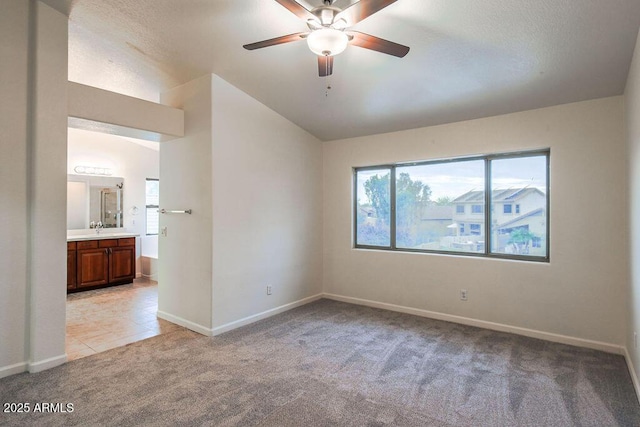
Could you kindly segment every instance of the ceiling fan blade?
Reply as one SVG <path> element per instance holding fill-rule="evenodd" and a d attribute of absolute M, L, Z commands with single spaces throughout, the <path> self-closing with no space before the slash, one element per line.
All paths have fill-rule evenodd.
<path fill-rule="evenodd" d="M 390 55 L 402 58 L 409 52 L 410 48 L 406 46 L 367 34 L 355 31 L 349 31 L 348 34 L 354 37 L 352 39 L 349 43 L 352 45 L 376 51 Z"/>
<path fill-rule="evenodd" d="M 303 40 L 308 34 L 308 32 L 304 32 L 300 33 L 296 33 L 275 38 L 261 41 L 249 44 L 243 45 L 244 48 L 248 50 L 253 50 L 276 45 L 281 44 Z"/>
<path fill-rule="evenodd" d="M 314 15 L 308 10 L 294 0 L 276 0 L 276 1 L 301 19 L 305 21 L 309 19 L 316 19 L 316 16 Z"/>
<path fill-rule="evenodd" d="M 398 0 L 361 0 L 348 7 L 336 15 L 335 20 L 343 18 L 348 22 L 349 26 L 352 26 L 397 1 Z"/>
<path fill-rule="evenodd" d="M 333 56 L 318 56 L 318 62 L 319 76 L 322 77 L 331 76 L 333 69 Z"/>

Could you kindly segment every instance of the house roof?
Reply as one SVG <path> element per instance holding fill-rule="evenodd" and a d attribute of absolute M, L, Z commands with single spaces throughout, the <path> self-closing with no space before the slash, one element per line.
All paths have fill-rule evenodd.
<path fill-rule="evenodd" d="M 533 216 L 536 216 L 544 213 L 544 208 L 539 208 L 532 211 L 526 213 L 510 220 L 502 224 L 498 224 L 498 228 L 505 228 L 515 224 L 526 218 Z"/>
<path fill-rule="evenodd" d="M 459 203 L 480 202 L 484 202 L 484 191 L 472 190 L 454 199 L 451 203 Z"/>
<path fill-rule="evenodd" d="M 424 212 L 421 218 L 422 221 L 433 220 L 452 220 L 453 216 L 453 206 L 449 205 L 443 206 L 429 206 Z"/>
<path fill-rule="evenodd" d="M 520 188 L 496 189 L 492 190 L 492 201 L 497 203 L 514 201 L 519 200 L 531 194 L 538 194 L 544 196 L 544 193 L 540 190 L 534 187 L 522 187 Z M 480 191 L 472 190 L 454 199 L 452 203 L 458 203 L 456 204 L 465 203 L 477 202 L 481 203 L 484 202 L 484 191 Z"/>

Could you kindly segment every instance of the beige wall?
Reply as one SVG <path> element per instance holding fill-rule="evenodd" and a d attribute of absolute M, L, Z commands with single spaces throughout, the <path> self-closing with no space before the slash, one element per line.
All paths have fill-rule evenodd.
<path fill-rule="evenodd" d="M 160 207 L 169 210 L 192 209 L 193 214 L 174 214 L 160 215 L 160 227 L 167 227 L 167 236 L 160 235 L 158 241 L 158 259 L 162 260 L 158 268 L 158 316 L 205 334 L 210 334 L 211 329 L 212 262 L 212 175 L 211 167 L 212 137 L 212 96 L 211 75 L 206 75 L 161 95 L 162 103 L 185 111 L 185 137 L 160 144 L 160 167 L 162 182 L 160 189 Z"/>
<path fill-rule="evenodd" d="M 3 95 L 0 99 L 0 177 L 0 233 L 3 237 L 0 243 L 0 344 L 0 377 L 7 373 L 12 373 L 10 366 L 17 366 L 18 372 L 24 369 L 24 363 L 28 357 L 28 350 L 25 340 L 27 324 L 27 249 L 28 217 L 27 192 L 27 127 L 28 55 L 29 7 L 26 1 L 3 2 L 0 9 L 0 91 Z"/>
<path fill-rule="evenodd" d="M 622 96 L 519 113 L 407 131 L 329 142 L 324 144 L 324 291 L 328 293 L 500 324 L 621 346 L 624 342 L 624 304 L 626 277 L 626 183 Z M 404 161 L 547 148 L 551 149 L 550 192 L 551 260 L 549 264 L 477 258 L 352 249 L 352 167 Z M 459 290 L 468 289 L 469 301 L 459 301 Z"/>
<path fill-rule="evenodd" d="M 68 82 L 68 114 L 70 118 L 70 125 L 81 129 L 97 131 L 152 141 L 167 141 L 184 136 L 184 111 L 164 105 L 73 82 Z"/>
<path fill-rule="evenodd" d="M 66 272 L 66 153 L 67 17 L 39 2 L 10 1 L 2 3 L 0 11 L 0 71 L 0 88 L 2 92 L 0 118 L 2 153 L 0 157 L 2 176 L 0 180 L 2 199 L 0 223 L 2 228 L 0 279 L 0 377 L 29 369 L 33 372 L 64 363 Z"/>
<path fill-rule="evenodd" d="M 213 323 L 215 334 L 243 319 L 322 293 L 322 145 L 316 138 L 217 76 L 213 77 Z M 272 285 L 272 295 L 266 295 L 266 285 Z"/>
<path fill-rule="evenodd" d="M 629 242 L 630 276 L 627 303 L 628 319 L 627 317 L 625 342 L 635 371 L 634 375 L 637 391 L 640 387 L 636 380 L 640 373 L 640 354 L 634 339 L 634 332 L 640 332 L 640 33 L 636 44 L 634 57 L 628 78 L 625 94 L 625 115 L 628 150 L 628 168 L 629 174 L 628 178 L 629 214 Z"/>
<path fill-rule="evenodd" d="M 185 110 L 185 137 L 160 145 L 160 169 L 162 173 L 160 205 L 167 209 L 193 209 L 193 215 L 161 215 L 161 227 L 168 226 L 168 236 L 159 239 L 159 316 L 205 334 L 215 334 L 322 293 L 322 145 L 317 139 L 215 75 L 208 75 L 162 95 L 162 102 Z M 273 295 L 267 296 L 266 285 L 273 286 Z"/>
<path fill-rule="evenodd" d="M 30 160 L 28 168 L 30 176 L 30 224 L 29 273 L 30 351 L 29 368 L 31 372 L 42 370 L 65 362 L 66 276 L 66 202 L 67 110 L 67 68 L 68 20 L 66 16 L 39 2 L 35 2 L 35 65 L 33 85 L 33 114 L 31 123 L 33 131 L 30 140 Z"/>

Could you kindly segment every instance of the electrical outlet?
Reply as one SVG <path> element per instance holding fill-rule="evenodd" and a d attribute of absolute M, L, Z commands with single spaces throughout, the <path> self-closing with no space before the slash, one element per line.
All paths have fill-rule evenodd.
<path fill-rule="evenodd" d="M 267 295 L 271 295 L 272 293 L 272 287 L 271 285 L 267 285 L 266 289 L 267 293 Z"/>
<path fill-rule="evenodd" d="M 166 237 L 167 237 L 168 233 L 168 230 L 166 226 L 161 228 L 161 236 Z"/>
<path fill-rule="evenodd" d="M 465 301 L 467 301 L 468 297 L 468 293 L 467 290 L 461 289 L 460 292 L 460 300 Z"/>

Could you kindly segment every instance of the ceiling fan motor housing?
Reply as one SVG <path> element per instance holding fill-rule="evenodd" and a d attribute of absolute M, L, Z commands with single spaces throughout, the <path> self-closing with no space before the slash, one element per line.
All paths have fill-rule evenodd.
<path fill-rule="evenodd" d="M 318 18 L 320 24 L 325 27 L 331 26 L 334 22 L 335 17 L 338 13 L 342 11 L 341 9 L 334 7 L 324 5 L 326 6 L 321 6 L 313 9 L 311 12 L 313 14 Z"/>

